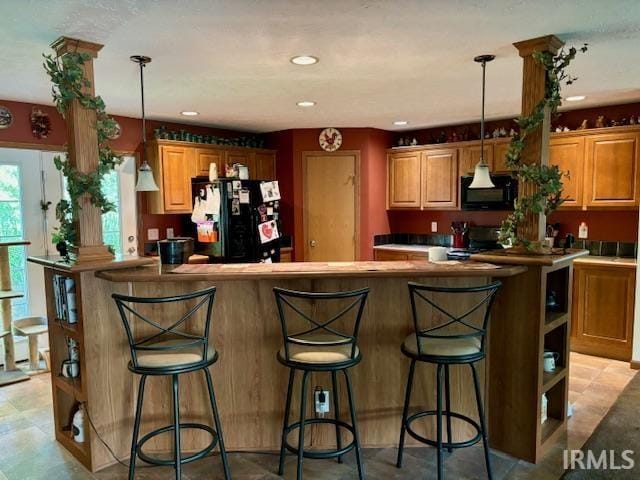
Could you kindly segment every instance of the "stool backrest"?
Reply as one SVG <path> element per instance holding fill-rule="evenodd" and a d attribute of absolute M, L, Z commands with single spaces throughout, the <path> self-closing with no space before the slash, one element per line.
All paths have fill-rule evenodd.
<path fill-rule="evenodd" d="M 442 287 L 430 286 L 409 282 L 410 299 L 418 354 L 422 356 L 422 345 L 421 338 L 444 339 L 451 339 L 478 338 L 480 342 L 480 352 L 485 353 L 485 341 L 490 311 L 497 292 L 501 286 L 501 282 L 497 281 L 490 284 L 476 287 Z M 430 326 L 424 328 L 424 322 L 420 318 L 420 310 L 429 312 Z M 454 306 L 462 312 L 451 312 Z M 447 309 L 442 306 L 446 301 Z"/>
<path fill-rule="evenodd" d="M 353 291 L 335 292 L 303 292 L 284 289 L 275 287 L 274 292 L 282 329 L 284 348 L 286 360 L 290 360 L 290 345 L 294 344 L 321 348 L 339 345 L 347 345 L 351 347 L 351 359 L 355 359 L 360 322 L 369 292 L 368 288 Z M 327 336 L 325 341 L 320 337 L 310 338 L 310 336 Z"/>
<path fill-rule="evenodd" d="M 209 343 L 209 333 L 216 288 L 212 287 L 207 289 L 186 294 L 168 297 L 136 297 L 117 294 L 111 294 L 118 308 L 127 336 L 131 352 L 133 366 L 137 368 L 138 364 L 137 354 L 142 351 L 169 352 L 179 354 L 187 350 L 202 349 L 202 361 L 206 360 Z M 167 305 L 183 303 L 186 310 L 177 320 L 172 321 L 166 326 L 140 313 L 132 305 L 161 305 L 163 315 L 172 310 Z M 204 320 L 200 325 L 195 325 L 197 318 L 195 314 L 205 307 L 206 310 Z M 137 337 L 133 334 L 136 324 L 140 325 L 146 332 Z M 158 342 L 173 341 L 165 345 L 157 345 Z M 189 326 L 191 331 L 186 331 Z"/>

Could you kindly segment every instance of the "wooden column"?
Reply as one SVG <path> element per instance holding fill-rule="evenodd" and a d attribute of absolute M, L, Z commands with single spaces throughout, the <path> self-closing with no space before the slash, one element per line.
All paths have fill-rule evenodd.
<path fill-rule="evenodd" d="M 519 54 L 523 59 L 522 110 L 522 115 L 529 115 L 544 97 L 546 80 L 546 72 L 543 66 L 533 58 L 533 52 L 550 52 L 554 54 L 565 44 L 559 38 L 554 35 L 545 36 L 519 42 L 513 44 L 518 50 Z M 522 154 L 522 161 L 527 164 L 539 164 L 544 165 L 548 164 L 550 124 L 550 112 L 546 110 L 543 123 L 538 129 L 527 136 Z M 524 221 L 518 227 L 520 237 L 533 242 L 542 241 L 545 236 L 546 218 L 543 213 L 537 214 L 529 213 Z M 527 196 L 535 192 L 537 187 L 529 182 L 521 182 L 519 186 L 519 196 Z"/>
<path fill-rule="evenodd" d="M 68 153 L 70 161 L 79 171 L 84 173 L 96 170 L 99 162 L 99 157 L 95 111 L 82 106 L 78 100 L 71 100 L 66 107 L 65 117 L 68 137 Z M 114 257 L 103 242 L 101 212 L 99 208 L 91 205 L 89 196 L 85 194 L 78 200 L 80 208 L 77 219 L 78 245 L 75 251 L 76 257 L 75 263 L 82 263 L 109 260 Z M 50 46 L 60 55 L 77 52 L 88 54 L 92 57 L 83 64 L 84 77 L 91 83 L 85 89 L 85 93 L 94 94 L 94 82 L 93 61 L 102 45 L 66 37 L 61 37 Z"/>

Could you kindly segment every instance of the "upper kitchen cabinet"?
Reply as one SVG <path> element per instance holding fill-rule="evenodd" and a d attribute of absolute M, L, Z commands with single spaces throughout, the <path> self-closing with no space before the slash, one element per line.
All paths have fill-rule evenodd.
<path fill-rule="evenodd" d="M 459 166 L 458 173 L 459 171 L 459 176 L 473 175 L 476 164 L 480 161 L 481 153 L 481 148 L 480 143 L 477 144 L 465 146 L 460 149 Z M 489 170 L 493 172 L 494 168 L 494 145 L 485 143 L 484 146 L 484 158 L 489 167 Z"/>
<path fill-rule="evenodd" d="M 423 208 L 448 209 L 453 209 L 457 208 L 458 202 L 458 176 L 457 172 L 458 148 L 445 148 L 447 149 L 429 150 L 423 151 L 421 155 L 421 205 Z"/>
<path fill-rule="evenodd" d="M 224 150 L 220 149 L 206 148 L 194 148 L 195 163 L 195 176 L 209 176 L 210 164 L 216 164 L 217 168 L 218 176 L 224 176 Z"/>
<path fill-rule="evenodd" d="M 181 146 L 169 145 L 157 146 L 152 144 L 146 153 L 160 190 L 149 194 L 149 211 L 156 214 L 169 213 L 188 213 L 192 212 L 191 195 L 191 179 L 195 170 L 194 165 L 195 160 L 194 153 L 194 148 Z"/>
<path fill-rule="evenodd" d="M 250 178 L 258 180 L 272 180 L 276 178 L 276 157 L 274 152 L 265 152 L 257 151 L 254 156 L 254 171 L 249 171 Z"/>
<path fill-rule="evenodd" d="M 388 155 L 388 187 L 387 208 L 420 208 L 421 168 L 421 153 L 418 151 L 406 152 L 392 153 Z"/>
<path fill-rule="evenodd" d="M 584 137 L 580 136 L 560 138 L 551 138 L 549 148 L 549 164 L 558 166 L 561 172 L 565 174 L 562 179 L 564 187 L 563 195 L 566 199 L 561 207 L 579 207 L 583 205 L 584 161 Z"/>
<path fill-rule="evenodd" d="M 234 149 L 226 151 L 226 163 L 230 166 L 236 163 L 239 163 L 247 166 L 249 170 L 250 174 L 255 171 L 255 168 L 253 158 L 253 152 L 247 149 Z"/>
<path fill-rule="evenodd" d="M 510 139 L 506 138 L 497 140 L 493 146 L 493 168 L 491 169 L 493 173 L 509 174 L 513 172 L 507 165 L 506 158 L 510 145 Z"/>
<path fill-rule="evenodd" d="M 634 207 L 639 205 L 639 183 L 638 160 L 640 153 L 640 133 L 636 131 L 622 133 L 602 134 L 587 136 L 585 140 L 586 149 L 585 162 L 584 205 L 588 207 Z"/>

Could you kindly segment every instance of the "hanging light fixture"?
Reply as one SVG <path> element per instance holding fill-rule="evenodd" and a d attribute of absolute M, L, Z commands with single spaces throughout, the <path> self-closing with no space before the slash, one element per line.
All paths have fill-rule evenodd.
<path fill-rule="evenodd" d="M 146 150 L 146 135 L 145 112 L 144 91 L 143 70 L 147 63 L 151 63 L 151 58 L 149 57 L 138 55 L 130 56 L 130 60 L 139 64 L 140 70 L 141 97 L 142 117 L 142 162 L 138 170 L 138 177 L 135 189 L 137 191 L 158 191 L 159 189 L 154 179 L 152 170 L 145 158 Z"/>
<path fill-rule="evenodd" d="M 475 168 L 472 182 L 468 187 L 472 189 L 489 188 L 494 188 L 495 186 L 490 178 L 489 167 L 485 160 L 484 155 L 485 123 L 485 83 L 486 63 L 495 59 L 495 55 L 481 55 L 474 58 L 475 62 L 481 63 L 482 69 L 482 96 L 481 131 L 481 142 L 480 159 Z"/>

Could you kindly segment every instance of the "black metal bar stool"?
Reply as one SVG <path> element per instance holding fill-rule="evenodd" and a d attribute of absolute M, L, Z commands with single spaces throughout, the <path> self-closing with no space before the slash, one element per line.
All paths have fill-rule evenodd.
<path fill-rule="evenodd" d="M 229 480 L 230 476 L 212 380 L 208 367 L 217 361 L 218 353 L 210 342 L 209 335 L 212 311 L 216 289 L 212 288 L 180 296 L 153 298 L 144 298 L 113 294 L 125 328 L 131 352 L 131 360 L 128 366 L 129 370 L 141 376 L 139 386 L 129 466 L 129 480 L 134 479 L 136 457 L 150 464 L 174 467 L 176 479 L 181 479 L 181 465 L 206 457 L 219 444 L 225 479 Z M 139 440 L 141 418 L 146 378 L 150 376 L 172 376 L 172 404 L 173 424 L 149 432 Z M 216 430 L 207 425 L 196 423 L 181 423 L 179 404 L 179 375 L 199 370 L 204 371 Z M 132 308 L 131 304 L 158 305 L 165 311 L 164 304 L 183 302 L 188 311 L 178 319 L 166 326 L 146 317 Z M 197 429 L 206 431 L 213 437 L 210 444 L 198 452 L 185 457 L 181 456 L 180 435 L 182 429 Z M 147 441 L 165 432 L 172 432 L 174 441 L 174 458 L 170 460 L 155 458 L 144 453 L 142 447 Z M 195 323 L 194 314 L 202 309 L 206 304 L 206 312 L 202 326 L 195 325 L 187 331 L 188 320 L 192 319 L 191 324 Z M 152 332 L 144 335 L 134 336 L 134 320 L 138 320 L 146 332 Z"/>
<path fill-rule="evenodd" d="M 411 359 L 404 404 L 397 462 L 397 467 L 401 469 L 405 436 L 406 432 L 420 442 L 437 448 L 438 480 L 443 478 L 444 449 L 464 448 L 483 441 L 485 461 L 488 478 L 492 478 L 489 448 L 480 388 L 475 363 L 485 358 L 485 342 L 491 306 L 501 283 L 495 282 L 484 286 L 460 288 L 438 287 L 409 283 L 410 300 L 415 331 L 405 339 L 401 347 L 402 353 Z M 479 419 L 479 423 L 467 416 L 451 411 L 449 376 L 449 365 L 465 365 L 469 365 L 472 373 Z M 408 416 L 412 388 L 416 362 L 425 362 L 437 365 L 437 409 L 419 412 Z M 437 440 L 428 439 L 413 430 L 411 424 L 414 420 L 435 415 L 437 423 Z M 471 425 L 477 433 L 469 441 L 453 442 L 451 423 L 452 417 L 461 420 Z M 466 299 L 472 306 L 459 315 L 450 313 L 441 306 L 440 297 L 446 298 L 456 305 L 465 308 L 465 296 L 476 297 Z M 420 328 L 421 322 L 417 302 L 424 302 L 422 311 L 428 312 L 436 324 L 428 328 Z M 443 442 L 443 416 L 446 416 L 447 442 Z M 445 410 L 443 410 L 443 372 L 445 388 Z M 480 321 L 474 323 L 474 319 L 479 317 Z"/>
<path fill-rule="evenodd" d="M 354 291 L 323 293 L 301 292 L 274 288 L 281 325 L 284 343 L 277 355 L 278 361 L 290 369 L 283 427 L 278 475 L 282 475 L 284 470 L 285 449 L 297 455 L 297 479 L 302 480 L 304 458 L 327 459 L 337 457 L 341 464 L 343 455 L 355 449 L 359 480 L 364 478 L 352 388 L 348 369 L 358 364 L 362 356 L 357 344 L 359 327 L 369 288 Z M 332 379 L 334 418 L 319 418 L 305 419 L 308 376 L 310 372 L 330 372 Z M 337 448 L 333 450 L 304 450 L 304 427 L 314 424 L 331 424 L 335 426 Z M 350 424 L 340 420 L 339 411 L 337 372 L 342 372 L 345 379 L 351 419 Z M 299 369 L 302 373 L 300 412 L 299 422 L 289 423 L 294 376 Z M 341 428 L 352 433 L 353 440 L 346 446 L 342 445 Z M 298 428 L 298 443 L 295 448 L 287 440 L 288 434 Z"/>

